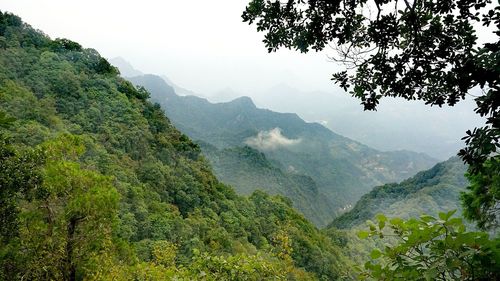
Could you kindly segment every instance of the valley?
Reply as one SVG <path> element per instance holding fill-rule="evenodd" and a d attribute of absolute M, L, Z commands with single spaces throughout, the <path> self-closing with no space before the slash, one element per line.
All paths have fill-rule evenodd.
<path fill-rule="evenodd" d="M 224 103 L 213 103 L 196 96 L 178 96 L 175 91 L 162 77 L 152 74 L 126 78 L 134 84 L 145 87 L 151 94 L 151 100 L 161 105 L 173 123 L 195 141 L 208 144 L 201 146 L 215 171 L 222 181 L 230 183 L 245 194 L 259 188 L 269 192 L 281 194 L 290 198 L 298 210 L 302 212 L 318 226 L 324 226 L 373 187 L 385 183 L 398 182 L 432 166 L 437 160 L 424 154 L 405 151 L 381 152 L 335 133 L 317 123 L 307 123 L 292 113 L 280 113 L 256 107 L 251 98 L 243 97 Z M 219 159 L 228 158 L 230 153 L 243 149 L 247 146 L 265 155 L 257 161 L 252 157 L 252 153 L 235 155 L 241 161 L 236 161 L 239 173 L 227 172 L 228 167 L 234 171 L 235 166 L 230 167 Z M 260 166 L 264 162 L 282 175 L 286 175 L 290 179 L 280 184 L 280 188 L 272 187 L 276 179 L 268 179 L 265 174 L 252 172 L 256 170 L 252 165 Z M 296 183 L 296 178 L 309 178 L 309 184 Z M 302 189 L 302 195 L 289 193 L 289 189 Z M 313 205 L 317 212 L 305 210 Z M 316 199 L 324 196 L 323 200 Z"/>

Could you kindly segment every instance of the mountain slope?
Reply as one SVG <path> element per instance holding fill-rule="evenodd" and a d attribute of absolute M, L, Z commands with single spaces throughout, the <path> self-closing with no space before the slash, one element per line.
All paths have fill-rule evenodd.
<path fill-rule="evenodd" d="M 13 217 L 13 231 L 4 237 L 3 228 L 0 239 L 0 280 L 94 280 L 159 280 L 170 279 L 193 280 L 204 278 L 211 280 L 231 280 L 230 276 L 248 280 L 273 279 L 337 279 L 347 262 L 338 246 L 293 209 L 286 199 L 256 192 L 249 197 L 237 196 L 233 189 L 217 180 L 197 145 L 173 126 L 160 108 L 147 101 L 149 95 L 118 76 L 118 72 L 93 49 L 83 49 L 78 43 L 63 39 L 52 40 L 11 14 L 0 12 L 0 115 L 3 120 L 15 120 L 6 130 L 0 123 L 0 167 L 10 167 L 11 173 L 1 174 L 0 202 L 9 202 L 14 208 L 0 208 L 0 218 Z M 4 182 L 14 189 L 11 193 L 4 191 Z"/>
<path fill-rule="evenodd" d="M 177 96 L 174 90 L 155 74 L 128 78 L 134 84 L 145 86 L 151 93 L 151 99 L 160 104 L 177 127 L 195 140 L 207 142 L 221 149 L 249 145 L 265 153 L 267 158 L 277 162 L 288 170 L 310 177 L 316 182 L 319 192 L 325 194 L 328 200 L 332 202 L 336 210 L 340 210 L 347 205 L 353 204 L 363 194 L 367 192 L 374 186 L 389 182 L 400 181 L 433 164 L 437 161 L 423 154 L 402 151 L 396 152 L 381 152 L 334 133 L 319 124 L 305 122 L 295 114 L 274 112 L 256 107 L 250 98 L 244 97 L 225 103 L 211 103 L 204 99 L 192 96 Z"/>
<path fill-rule="evenodd" d="M 163 100 L 163 103 L 171 104 L 172 112 L 167 113 L 176 127 L 190 136 L 198 140 L 202 145 L 203 150 L 218 176 L 222 181 L 232 184 L 240 194 L 248 194 L 255 190 L 260 189 L 273 194 L 285 195 L 291 199 L 293 206 L 318 226 L 324 226 L 331 221 L 336 211 L 335 205 L 318 190 L 315 183 L 308 176 L 295 172 L 290 174 L 280 163 L 271 161 L 265 157 L 251 157 L 259 154 L 255 150 L 239 147 L 241 134 L 252 136 L 257 131 L 247 129 L 253 124 L 247 123 L 243 126 L 238 123 L 228 124 L 226 129 L 221 130 L 218 125 L 222 123 L 231 123 L 230 116 L 254 104 L 247 98 L 241 98 L 230 104 L 218 104 L 221 106 L 206 108 L 206 101 L 193 96 L 179 97 L 173 88 L 166 84 L 164 80 L 154 75 L 145 75 L 128 79 L 139 85 L 147 85 L 153 101 Z M 192 112 L 196 112 L 198 119 L 191 122 L 176 122 L 176 120 L 191 119 Z M 246 152 L 246 158 L 239 152 Z M 218 116 L 217 121 L 211 118 Z M 259 159 L 258 164 L 253 160 Z M 200 131 L 201 126 L 206 128 Z M 265 118 L 260 122 L 265 123 Z M 213 122 L 209 122 L 205 120 L 213 120 Z M 234 105 L 239 103 L 239 107 Z"/>
<path fill-rule="evenodd" d="M 389 217 L 417 217 L 423 213 L 432 214 L 442 211 L 449 211 L 453 209 L 461 209 L 459 198 L 460 192 L 465 190 L 467 185 L 467 181 L 464 176 L 467 168 L 459 158 L 453 157 L 447 161 L 439 163 L 430 169 L 419 173 L 413 177 L 406 180 L 398 184 L 388 184 L 374 188 L 371 192 L 361 197 L 352 210 L 335 219 L 330 226 L 341 228 L 351 228 L 355 226 L 363 224 L 366 220 L 373 219 L 377 213 L 383 213 Z"/>
<path fill-rule="evenodd" d="M 202 145 L 202 149 L 204 153 L 210 161 L 218 178 L 223 179 L 225 183 L 231 184 L 239 194 L 250 194 L 258 189 L 273 194 L 283 195 L 291 199 L 291 204 L 307 218 L 317 225 L 322 226 L 331 221 L 331 215 L 336 211 L 333 205 L 319 192 L 315 182 L 310 177 L 291 172 L 285 172 L 283 168 L 268 160 L 264 154 L 250 147 L 238 147 L 228 148 L 220 150 L 210 145 Z"/>

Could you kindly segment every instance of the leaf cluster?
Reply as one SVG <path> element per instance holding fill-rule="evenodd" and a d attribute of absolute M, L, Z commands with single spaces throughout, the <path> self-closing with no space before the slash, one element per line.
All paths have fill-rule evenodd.
<path fill-rule="evenodd" d="M 499 266 L 500 260 L 500 244 L 498 239 L 490 240 L 488 234 L 483 232 L 467 232 L 460 218 L 453 218 L 454 210 L 446 213 L 441 212 L 437 218 L 429 215 L 423 215 L 417 219 L 413 218 L 405 221 L 399 218 L 389 219 L 382 214 L 378 214 L 376 222 L 367 221 L 370 231 L 359 231 L 358 236 L 363 239 L 370 237 L 377 237 L 381 239 L 391 237 L 396 243 L 388 244 L 381 250 L 377 249 L 372 250 L 371 255 L 372 261 L 365 262 L 364 269 L 360 275 L 362 279 L 371 278 L 379 280 L 496 280 L 500 274 Z"/>

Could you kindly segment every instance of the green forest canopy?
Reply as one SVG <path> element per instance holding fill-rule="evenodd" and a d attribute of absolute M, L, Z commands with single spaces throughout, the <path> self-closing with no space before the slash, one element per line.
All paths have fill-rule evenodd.
<path fill-rule="evenodd" d="M 232 188 L 218 181 L 201 154 L 198 146 L 172 126 L 159 106 L 146 101 L 149 95 L 143 88 L 137 89 L 119 76 L 117 71 L 93 49 L 84 49 L 77 43 L 64 39 L 52 40 L 10 13 L 0 13 L 0 119 L 1 123 L 0 160 L 2 171 L 0 175 L 0 220 L 2 224 L 0 243 L 0 279 L 107 280 L 154 279 L 205 280 L 319 279 L 330 280 L 338 278 L 348 267 L 349 261 L 333 238 L 321 232 L 294 210 L 287 199 L 258 192 L 248 197 L 237 196 Z"/>

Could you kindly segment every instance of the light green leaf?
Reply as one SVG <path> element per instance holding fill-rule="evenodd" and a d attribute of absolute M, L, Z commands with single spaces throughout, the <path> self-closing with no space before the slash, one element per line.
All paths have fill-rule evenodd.
<path fill-rule="evenodd" d="M 446 221 L 455 214 L 456 210 L 452 210 L 446 213 L 442 212 L 439 213 L 439 218 L 445 221 Z"/>
<path fill-rule="evenodd" d="M 382 252 L 380 250 L 376 249 L 375 249 L 371 251 L 370 256 L 373 259 L 377 259 L 381 257 L 382 256 Z"/>
<path fill-rule="evenodd" d="M 436 221 L 436 218 L 433 217 L 429 215 L 422 215 L 421 214 L 420 219 L 423 221 L 427 223 L 430 222 Z"/>
<path fill-rule="evenodd" d="M 357 236 L 361 239 L 365 239 L 369 237 L 369 233 L 366 231 L 359 231 L 357 234 Z"/>
<path fill-rule="evenodd" d="M 404 221 L 400 218 L 396 218 L 398 217 L 391 219 L 390 222 L 392 225 L 397 226 L 401 226 L 403 222 Z"/>
<path fill-rule="evenodd" d="M 379 222 L 383 222 L 382 221 L 384 222 L 387 221 L 387 217 L 383 214 L 382 213 L 378 213 L 376 216 L 376 218 Z"/>

